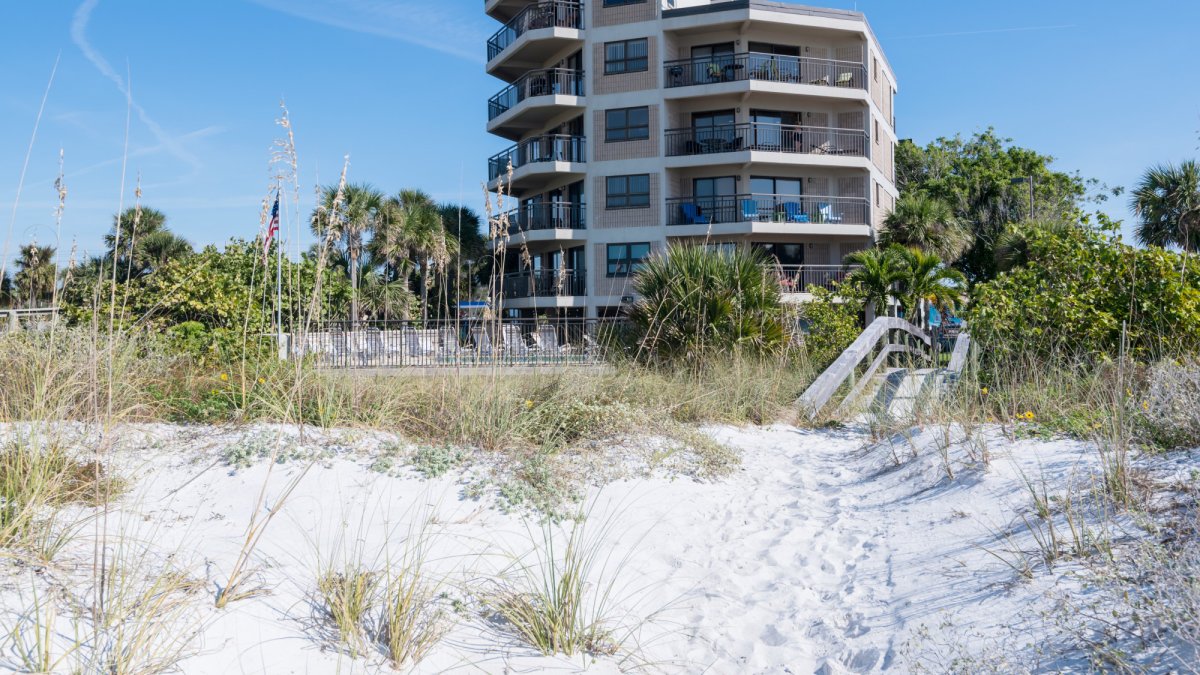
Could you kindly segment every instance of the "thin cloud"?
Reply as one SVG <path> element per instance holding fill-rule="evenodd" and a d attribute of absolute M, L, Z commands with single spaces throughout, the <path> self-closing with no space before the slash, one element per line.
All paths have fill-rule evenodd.
<path fill-rule="evenodd" d="M 99 169 L 120 164 L 124 157 L 118 157 L 91 164 L 77 170 L 70 172 L 72 178 L 87 174 Z M 223 132 L 226 128 L 219 126 L 209 126 L 183 135 L 178 138 L 179 142 L 209 137 Z M 152 156 L 170 150 L 164 143 L 133 149 L 128 152 L 128 158 Z"/>
<path fill-rule="evenodd" d="M 434 50 L 476 63 L 483 63 L 483 47 L 487 36 L 478 23 L 463 21 L 464 9 L 444 0 L 249 0 L 260 6 L 310 21 L 345 30 L 399 40 Z"/>
<path fill-rule="evenodd" d="M 98 5 L 100 0 L 85 0 L 75 11 L 70 31 L 73 42 L 100 73 L 114 83 L 122 94 L 129 98 L 133 109 L 142 123 L 147 127 L 158 142 L 168 152 L 191 167 L 193 171 L 198 171 L 203 164 L 147 114 L 144 108 L 133 99 L 127 82 L 111 66 L 106 59 L 93 48 L 87 38 L 86 32 L 92 13 Z"/>

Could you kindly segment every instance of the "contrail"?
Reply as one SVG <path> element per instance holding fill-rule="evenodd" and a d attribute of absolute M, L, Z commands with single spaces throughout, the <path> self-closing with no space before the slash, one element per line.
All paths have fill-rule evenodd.
<path fill-rule="evenodd" d="M 114 70 L 103 56 L 96 52 L 87 39 L 86 32 L 90 17 L 100 0 L 84 0 L 74 14 L 70 32 L 74 43 L 102 75 L 114 82 L 122 94 L 131 99 L 133 108 L 136 112 L 140 121 L 147 126 L 161 146 L 177 158 L 191 166 L 194 172 L 201 167 L 201 162 L 151 118 L 147 114 L 143 107 L 131 98 L 127 82 Z"/>
<path fill-rule="evenodd" d="M 1068 24 L 1064 25 L 1034 26 L 984 30 L 938 33 L 917 35 L 897 36 L 887 36 L 880 38 L 891 40 L 914 39 L 965 36 L 1006 33 L 1040 31 L 1073 28 L 1077 26 L 1073 24 Z"/>

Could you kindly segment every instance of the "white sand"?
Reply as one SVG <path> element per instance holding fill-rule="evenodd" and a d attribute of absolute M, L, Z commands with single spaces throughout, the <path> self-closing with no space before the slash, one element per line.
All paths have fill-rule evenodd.
<path fill-rule="evenodd" d="M 310 470 L 267 531 L 253 559 L 256 583 L 267 592 L 219 611 L 212 607 L 212 593 L 224 583 L 267 475 L 269 504 L 302 465 L 299 461 L 234 470 L 220 461 L 225 448 L 241 442 L 247 431 L 155 425 L 131 429 L 115 463 L 135 487 L 109 519 L 109 528 L 150 542 L 157 560 L 169 554 L 206 584 L 195 597 L 195 623 L 203 631 L 181 668 L 184 673 L 319 673 L 388 672 L 380 653 L 354 659 L 332 648 L 310 602 L 316 558 L 356 546 L 372 562 L 398 552 L 413 521 L 432 510 L 436 566 L 449 580 L 447 605 L 456 598 L 465 604 L 448 635 L 418 669 L 422 672 L 614 672 L 640 664 L 653 671 L 731 673 L 857 673 L 910 670 L 918 654 L 933 650 L 1015 654 L 1036 639 L 1036 619 L 1055 593 L 1075 590 L 1070 564 L 1038 569 L 1033 580 L 1022 580 L 1003 559 L 1011 549 L 1037 550 L 1018 514 L 1032 510 L 1026 478 L 1058 495 L 1096 470 L 1097 452 L 1084 444 L 1065 441 L 1008 443 L 993 431 L 985 439 L 993 458 L 990 468 L 965 468 L 966 456 L 979 445 L 951 444 L 956 480 L 947 480 L 938 449 L 943 429 L 875 446 L 857 431 L 807 431 L 786 427 L 709 430 L 713 437 L 741 451 L 744 465 L 731 477 L 714 483 L 667 477 L 626 479 L 591 493 L 593 532 L 608 522 L 606 545 L 614 562 L 629 556 L 616 595 L 629 625 L 651 617 L 635 635 L 641 646 L 616 658 L 544 657 L 519 642 L 502 623 L 483 616 L 472 596 L 508 563 L 505 553 L 525 553 L 538 529 L 536 519 L 500 512 L 490 491 L 479 501 L 463 497 L 464 472 L 426 481 L 407 468 L 394 477 L 369 469 L 388 435 L 351 432 L 323 434 L 312 443 L 333 453 Z M 91 525 L 50 569 L 37 574 L 8 561 L 0 569 L 0 604 L 9 623 L 30 599 L 31 586 L 83 584 L 91 569 Z"/>

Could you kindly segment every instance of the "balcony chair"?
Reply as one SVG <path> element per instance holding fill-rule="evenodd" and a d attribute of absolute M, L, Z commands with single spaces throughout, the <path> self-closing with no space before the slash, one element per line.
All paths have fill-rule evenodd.
<path fill-rule="evenodd" d="M 711 218 L 707 216 L 702 215 L 699 207 L 693 203 L 682 203 L 680 207 L 683 217 L 683 224 L 711 224 Z"/>
<path fill-rule="evenodd" d="M 809 84 L 821 86 L 829 86 L 830 82 L 830 76 L 827 75 L 822 77 L 817 78 L 810 81 Z"/>
<path fill-rule="evenodd" d="M 851 87 L 854 77 L 854 72 L 842 72 L 839 76 L 835 86 L 842 87 Z"/>
<path fill-rule="evenodd" d="M 843 222 L 843 215 L 834 215 L 831 204 L 827 203 L 820 203 L 818 206 L 818 211 L 821 216 L 822 222 L 828 223 L 839 224 Z"/>
<path fill-rule="evenodd" d="M 796 202 L 785 202 L 783 205 L 786 222 L 795 223 L 809 223 L 809 216 L 801 211 L 801 205 Z"/>
<path fill-rule="evenodd" d="M 742 210 L 742 220 L 748 222 L 755 222 L 760 221 L 758 205 L 756 201 L 751 199 L 741 200 Z"/>

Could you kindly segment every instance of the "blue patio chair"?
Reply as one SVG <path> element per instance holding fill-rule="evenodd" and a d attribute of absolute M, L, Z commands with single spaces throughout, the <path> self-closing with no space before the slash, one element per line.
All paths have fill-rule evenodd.
<path fill-rule="evenodd" d="M 684 224 L 711 224 L 711 219 L 707 216 L 701 215 L 699 207 L 695 204 L 691 203 L 684 203 L 680 205 L 684 220 Z"/>
<path fill-rule="evenodd" d="M 798 223 L 805 223 L 809 222 L 809 216 L 801 211 L 801 207 L 799 203 L 793 202 L 785 202 L 783 206 L 787 222 Z"/>
<path fill-rule="evenodd" d="M 822 222 L 837 224 L 843 222 L 843 217 L 840 215 L 834 215 L 831 204 L 827 203 L 822 203 L 818 205 L 818 210 L 822 216 Z"/>
<path fill-rule="evenodd" d="M 749 222 L 755 222 L 760 220 L 757 202 L 754 200 L 742 200 L 742 220 Z"/>

